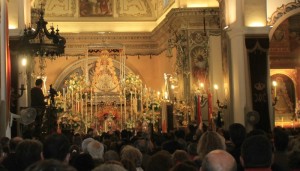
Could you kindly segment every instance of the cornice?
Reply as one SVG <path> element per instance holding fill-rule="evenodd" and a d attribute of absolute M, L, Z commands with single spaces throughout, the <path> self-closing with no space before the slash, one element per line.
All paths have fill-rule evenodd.
<path fill-rule="evenodd" d="M 76 55 L 85 53 L 88 45 L 93 44 L 123 44 L 126 50 L 126 55 L 157 55 L 161 53 L 167 49 L 167 44 L 169 39 L 172 38 L 172 34 L 180 30 L 203 30 L 204 26 L 203 19 L 205 14 L 206 26 L 206 30 L 217 35 L 220 29 L 219 20 L 219 8 L 179 8 L 177 9 L 172 9 L 163 21 L 151 32 L 119 32 L 95 33 L 62 33 L 61 35 L 66 38 L 66 45 L 65 52 L 66 56 Z"/>

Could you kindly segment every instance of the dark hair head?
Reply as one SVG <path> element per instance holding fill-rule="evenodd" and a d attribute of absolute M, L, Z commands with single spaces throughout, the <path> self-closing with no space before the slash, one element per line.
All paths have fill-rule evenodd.
<path fill-rule="evenodd" d="M 146 168 L 147 171 L 163 171 L 168 170 L 173 167 L 172 157 L 170 153 L 164 150 L 162 150 L 158 152 L 151 156 L 148 162 L 148 164 Z"/>
<path fill-rule="evenodd" d="M 196 165 L 194 165 L 191 163 L 187 161 L 186 162 L 182 162 L 175 165 L 171 170 L 172 171 L 198 171 L 198 169 Z"/>
<path fill-rule="evenodd" d="M 82 153 L 80 154 L 75 158 L 73 164 L 72 162 L 72 166 L 76 168 L 78 171 L 91 170 L 95 167 L 94 162 L 91 155 L 90 155 L 86 153 Z"/>
<path fill-rule="evenodd" d="M 240 146 L 243 142 L 246 137 L 246 130 L 244 126 L 242 124 L 238 123 L 234 123 L 229 126 L 229 135 L 232 142 L 233 143 L 237 146 Z"/>
<path fill-rule="evenodd" d="M 272 146 L 270 141 L 266 136 L 260 135 L 254 135 L 245 139 L 244 143 L 242 145 L 241 152 L 241 156 L 244 162 L 244 168 L 267 168 L 271 166 L 272 160 Z"/>
<path fill-rule="evenodd" d="M 285 151 L 287 149 L 289 142 L 289 136 L 287 132 L 285 130 L 281 129 L 274 129 L 274 145 L 276 149 L 276 151 Z"/>
<path fill-rule="evenodd" d="M 35 81 L 35 85 L 38 86 L 43 84 L 43 80 L 42 79 L 38 79 Z"/>
<path fill-rule="evenodd" d="M 23 141 L 17 146 L 16 151 L 16 159 L 17 167 L 22 170 L 24 170 L 30 165 L 36 162 L 41 160 L 43 158 L 41 157 L 43 146 L 42 148 L 42 143 L 36 140 L 30 140 L 28 139 Z"/>
<path fill-rule="evenodd" d="M 107 150 L 109 151 L 105 152 L 103 158 L 104 156 L 104 160 L 105 162 L 110 161 L 120 161 L 120 157 L 118 153 L 117 152 L 112 150 Z"/>
<path fill-rule="evenodd" d="M 14 152 L 15 151 L 18 144 L 23 141 L 23 138 L 21 137 L 15 137 L 11 139 L 9 143 L 9 147 L 11 152 Z"/>
<path fill-rule="evenodd" d="M 64 163 L 57 160 L 51 159 L 47 160 L 43 160 L 33 164 L 26 169 L 25 171 L 75 171 L 77 170 L 69 165 L 65 164 Z"/>
<path fill-rule="evenodd" d="M 47 136 L 44 142 L 44 151 L 43 149 L 45 159 L 56 159 L 62 161 L 64 161 L 65 160 L 67 155 L 69 152 L 70 144 L 68 139 L 65 135 L 61 134 L 52 134 L 48 136 Z"/>

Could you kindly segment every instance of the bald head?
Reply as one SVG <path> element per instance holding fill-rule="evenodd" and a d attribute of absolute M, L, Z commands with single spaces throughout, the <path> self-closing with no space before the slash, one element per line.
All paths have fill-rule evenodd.
<path fill-rule="evenodd" d="M 232 155 L 227 152 L 223 150 L 214 150 L 212 151 L 206 155 L 202 162 L 202 164 L 201 171 L 236 171 L 236 169 L 237 169 L 235 160 L 232 156 Z"/>

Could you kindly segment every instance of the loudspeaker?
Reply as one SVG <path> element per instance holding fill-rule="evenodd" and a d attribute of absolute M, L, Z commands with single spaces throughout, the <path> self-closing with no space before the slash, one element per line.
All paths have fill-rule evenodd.
<path fill-rule="evenodd" d="M 173 105 L 171 104 L 167 104 L 167 131 L 169 132 L 174 129 L 173 116 Z"/>

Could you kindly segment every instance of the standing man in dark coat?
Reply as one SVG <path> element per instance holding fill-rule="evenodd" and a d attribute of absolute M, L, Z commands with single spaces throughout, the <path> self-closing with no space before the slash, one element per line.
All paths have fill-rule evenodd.
<path fill-rule="evenodd" d="M 43 80 L 41 79 L 37 79 L 35 83 L 35 88 L 34 86 L 31 90 L 31 107 L 35 108 L 37 112 L 37 114 L 35 120 L 35 128 L 33 136 L 37 138 L 40 138 L 41 134 L 41 130 L 43 119 L 44 114 L 46 107 L 45 97 L 42 90 L 43 82 Z"/>

